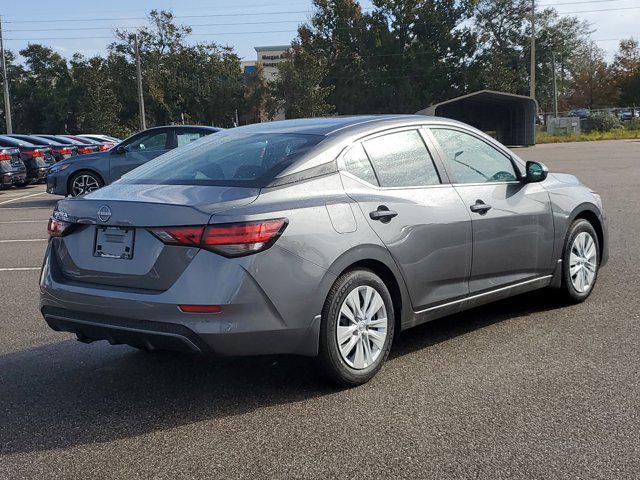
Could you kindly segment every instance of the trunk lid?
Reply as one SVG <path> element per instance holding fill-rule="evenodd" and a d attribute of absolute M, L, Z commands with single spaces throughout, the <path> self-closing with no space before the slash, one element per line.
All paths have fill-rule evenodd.
<path fill-rule="evenodd" d="M 162 291 L 168 289 L 187 267 L 198 251 L 199 247 L 187 247 L 166 245 L 148 231 L 148 227 L 206 225 L 213 214 L 253 202 L 259 194 L 259 189 L 253 188 L 211 186 L 163 185 L 137 185 L 116 183 L 79 198 L 67 199 L 58 202 L 55 214 L 57 218 L 77 224 L 68 235 L 52 240 L 52 250 L 61 273 L 67 280 L 105 285 L 115 287 Z M 126 251 L 122 258 L 117 256 Z"/>

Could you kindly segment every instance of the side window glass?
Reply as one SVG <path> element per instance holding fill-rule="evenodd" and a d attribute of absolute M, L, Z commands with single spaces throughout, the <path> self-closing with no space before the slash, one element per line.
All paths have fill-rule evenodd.
<path fill-rule="evenodd" d="M 356 144 L 342 157 L 347 171 L 357 177 L 369 183 L 377 186 L 378 182 L 370 162 L 361 144 Z"/>
<path fill-rule="evenodd" d="M 439 184 L 440 180 L 434 164 L 422 138 L 417 130 L 409 130 L 385 135 L 368 140 L 364 144 L 367 153 L 368 153 L 380 183 L 384 187 L 425 186 Z"/>
<path fill-rule="evenodd" d="M 177 138 L 177 147 L 184 146 L 200 138 L 205 135 L 200 132 L 182 132 L 178 131 L 176 136 Z"/>
<path fill-rule="evenodd" d="M 454 130 L 433 128 L 431 131 L 446 156 L 457 183 L 478 183 L 514 181 L 518 179 L 511 160 L 505 155 L 483 141 L 469 134 Z"/>
<path fill-rule="evenodd" d="M 127 151 L 145 151 L 162 150 L 166 149 L 167 139 L 167 135 L 166 131 L 161 133 L 153 133 L 148 135 L 144 135 L 130 143 L 128 146 L 126 146 Z"/>

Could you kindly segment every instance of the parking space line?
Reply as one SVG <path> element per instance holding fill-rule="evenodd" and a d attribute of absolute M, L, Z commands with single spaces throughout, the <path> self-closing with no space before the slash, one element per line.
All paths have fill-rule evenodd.
<path fill-rule="evenodd" d="M 24 196 L 14 198 L 0 202 L 0 205 L 2 205 L 16 201 L 32 197 L 46 194 L 48 192 L 40 192 L 38 193 L 32 194 Z"/>
<path fill-rule="evenodd" d="M 45 219 L 41 220 L 24 220 L 4 221 L 0 221 L 0 224 L 11 224 L 30 223 L 41 223 L 48 222 L 48 219 Z"/>
<path fill-rule="evenodd" d="M 8 243 L 27 242 L 37 242 L 46 241 L 49 239 L 45 238 L 41 238 L 37 239 L 16 239 L 0 240 L 0 243 Z"/>
<path fill-rule="evenodd" d="M 17 271 L 29 271 L 40 270 L 41 267 L 16 267 L 14 268 L 0 268 L 0 272 Z"/>

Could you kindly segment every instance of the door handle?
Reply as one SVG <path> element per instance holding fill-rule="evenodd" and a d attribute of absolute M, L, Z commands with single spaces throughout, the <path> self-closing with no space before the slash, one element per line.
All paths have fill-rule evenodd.
<path fill-rule="evenodd" d="M 479 213 L 481 215 L 485 214 L 492 208 L 491 206 L 486 204 L 481 200 L 477 199 L 475 204 L 470 206 L 470 210 L 475 213 Z"/>
<path fill-rule="evenodd" d="M 376 211 L 371 211 L 369 215 L 372 220 L 378 220 L 382 222 L 382 223 L 386 223 L 390 222 L 392 218 L 397 217 L 398 213 L 389 209 L 389 208 L 383 205 L 379 205 Z"/>

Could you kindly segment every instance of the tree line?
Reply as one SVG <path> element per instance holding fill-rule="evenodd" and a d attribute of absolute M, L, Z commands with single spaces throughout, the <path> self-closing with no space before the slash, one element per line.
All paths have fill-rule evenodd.
<path fill-rule="evenodd" d="M 211 42 L 189 43 L 190 26 L 177 24 L 171 12 L 152 10 L 147 26 L 135 32 L 119 28 L 105 55 L 86 57 L 76 53 L 69 60 L 45 45 L 30 44 L 20 52 L 21 62 L 11 50 L 6 53 L 15 132 L 105 132 L 123 137 L 139 128 L 134 41 L 137 32 L 142 63 L 147 125 L 190 123 L 228 127 L 267 119 L 282 111 L 289 118 L 335 114 L 414 112 L 440 101 L 484 88 L 526 95 L 529 91 L 530 24 L 527 0 L 373 0 L 373 8 L 365 11 L 357 0 L 314 0 L 314 12 L 309 21 L 300 25 L 285 61 L 279 64 L 280 78 L 267 84 L 260 67 L 247 74 L 242 72 L 238 55 L 233 48 Z M 536 97 L 543 112 L 552 110 L 552 73 L 555 66 L 560 111 L 580 107 L 593 108 L 640 105 L 640 47 L 635 39 L 622 40 L 612 62 L 606 62 L 604 53 L 592 39 L 592 25 L 571 16 L 560 15 L 551 7 L 536 12 Z"/>

